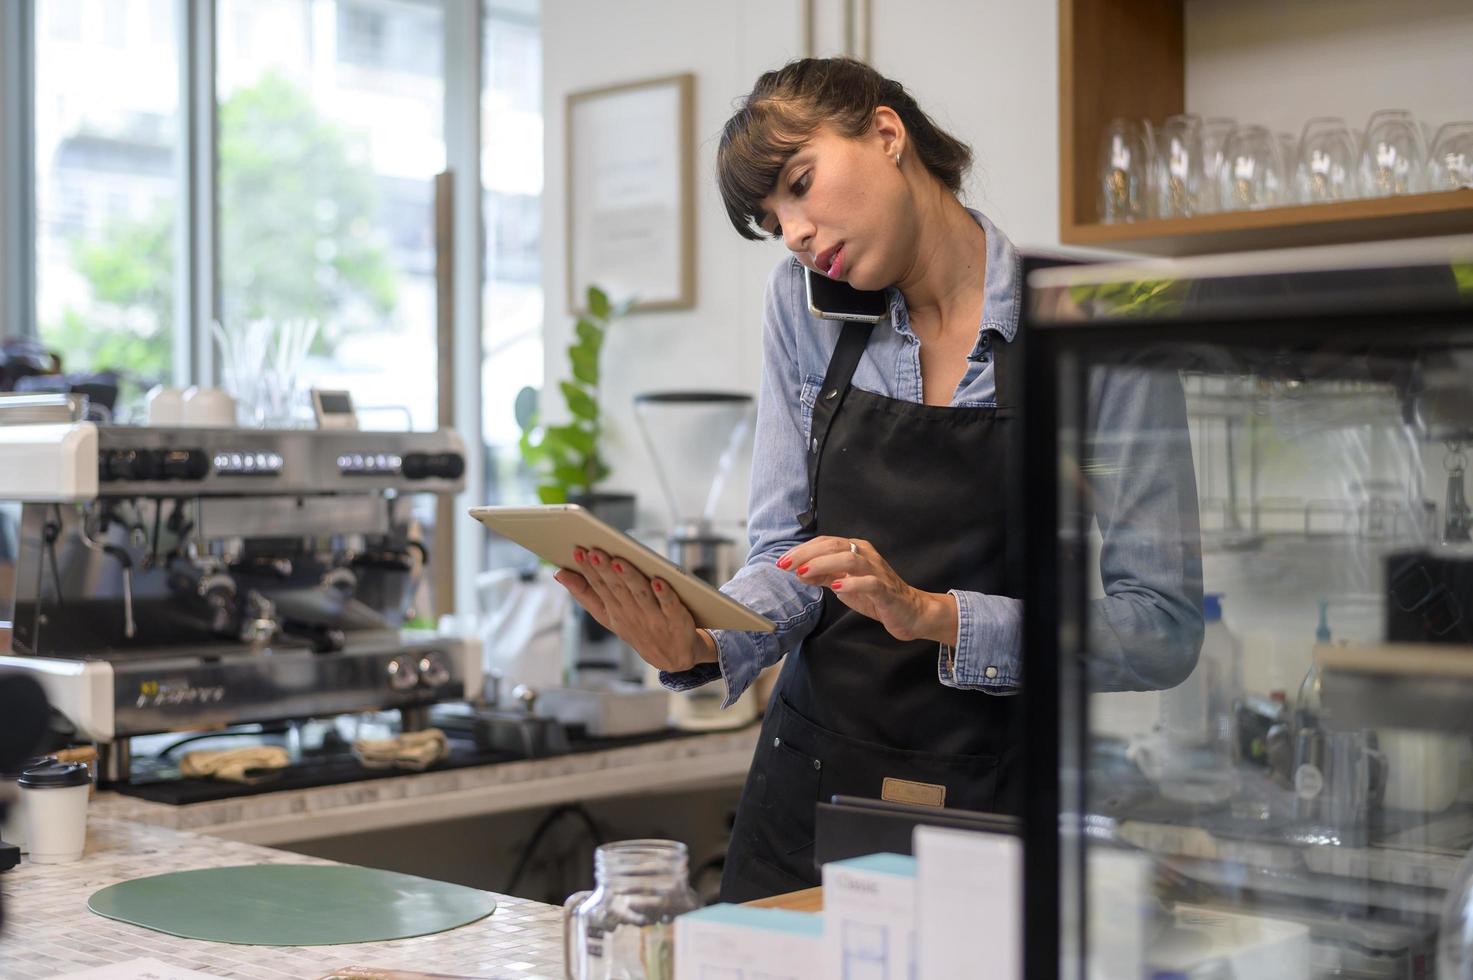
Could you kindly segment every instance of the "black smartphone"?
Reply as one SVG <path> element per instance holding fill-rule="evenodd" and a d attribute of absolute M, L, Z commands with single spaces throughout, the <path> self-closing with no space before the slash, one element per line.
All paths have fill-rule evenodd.
<path fill-rule="evenodd" d="M 859 290 L 840 280 L 831 279 L 805 267 L 807 300 L 810 313 L 818 317 L 837 320 L 876 323 L 886 318 L 889 313 L 889 301 L 885 291 L 867 291 Z"/>

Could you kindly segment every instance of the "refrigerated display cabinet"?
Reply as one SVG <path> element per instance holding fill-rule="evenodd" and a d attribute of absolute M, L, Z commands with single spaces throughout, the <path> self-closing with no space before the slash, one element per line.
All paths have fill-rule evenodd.
<path fill-rule="evenodd" d="M 1024 709 L 1027 731 L 1024 951 L 1027 977 L 1430 977 L 1471 975 L 1463 945 L 1473 943 L 1463 864 L 1473 843 L 1473 557 L 1464 472 L 1473 437 L 1473 237 L 1175 260 L 1088 264 L 1028 261 L 1024 318 L 1026 405 L 1020 461 L 1027 479 Z"/>

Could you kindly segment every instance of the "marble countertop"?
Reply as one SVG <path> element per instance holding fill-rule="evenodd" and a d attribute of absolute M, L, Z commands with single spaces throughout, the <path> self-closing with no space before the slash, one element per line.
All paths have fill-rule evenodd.
<path fill-rule="evenodd" d="M 28 862 L 0 875 L 6 923 L 0 937 L 0 976 L 10 980 L 45 978 L 147 957 L 215 976 L 273 980 L 317 978 L 350 966 L 404 969 L 482 978 L 562 978 L 561 909 L 509 896 L 498 896 L 497 911 L 482 920 L 439 934 L 396 941 L 338 946 L 296 947 L 242 946 L 177 938 L 95 915 L 87 909 L 87 897 L 102 887 L 128 879 L 173 871 L 258 863 L 321 864 L 335 863 L 248 844 L 97 816 L 89 815 L 87 850 L 80 861 L 61 865 L 33 865 Z"/>
<path fill-rule="evenodd" d="M 592 752 L 434 772 L 416 773 L 338 785 L 269 793 L 179 806 L 152 802 L 109 792 L 98 792 L 89 811 L 95 817 L 195 832 L 229 840 L 268 845 L 423 823 L 428 812 L 443 820 L 645 792 L 662 792 L 740 784 L 749 767 L 760 725 L 755 723 L 742 728 Z"/>

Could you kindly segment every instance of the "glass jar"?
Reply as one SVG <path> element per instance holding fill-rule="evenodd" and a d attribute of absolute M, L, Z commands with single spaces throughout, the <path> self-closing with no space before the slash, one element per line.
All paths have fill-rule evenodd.
<path fill-rule="evenodd" d="M 688 850 L 681 841 L 645 839 L 613 842 L 599 846 L 595 853 L 595 889 L 572 894 L 564 905 L 565 963 L 567 976 L 573 980 L 669 980 L 673 975 L 674 917 L 699 907 L 699 901 L 688 881 Z"/>

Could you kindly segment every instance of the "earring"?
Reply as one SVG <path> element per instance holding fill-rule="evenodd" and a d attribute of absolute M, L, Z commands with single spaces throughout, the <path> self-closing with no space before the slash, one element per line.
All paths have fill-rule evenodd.
<path fill-rule="evenodd" d="M 901 164 L 901 154 L 897 153 L 895 157 L 895 163 L 898 168 Z"/>

